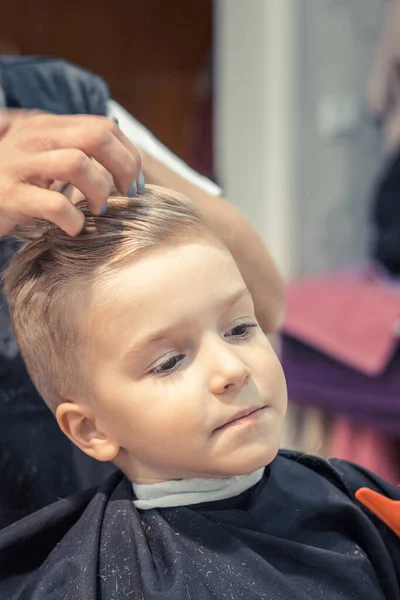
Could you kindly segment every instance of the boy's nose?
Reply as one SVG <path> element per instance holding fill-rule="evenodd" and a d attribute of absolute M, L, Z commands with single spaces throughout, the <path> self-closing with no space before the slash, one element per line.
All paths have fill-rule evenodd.
<path fill-rule="evenodd" d="M 220 349 L 216 351 L 213 358 L 212 373 L 210 386 L 213 394 L 225 394 L 231 392 L 236 392 L 243 388 L 248 382 L 251 376 L 251 371 L 248 365 L 246 365 L 236 353 L 233 348 L 228 348 L 224 350 Z"/>

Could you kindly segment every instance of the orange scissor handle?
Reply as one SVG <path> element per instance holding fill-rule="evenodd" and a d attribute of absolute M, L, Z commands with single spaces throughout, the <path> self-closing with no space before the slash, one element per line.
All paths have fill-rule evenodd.
<path fill-rule="evenodd" d="M 400 501 L 396 501 L 386 497 L 368 488 L 360 488 L 355 495 L 356 499 L 373 513 L 393 531 L 396 535 L 400 537 Z"/>

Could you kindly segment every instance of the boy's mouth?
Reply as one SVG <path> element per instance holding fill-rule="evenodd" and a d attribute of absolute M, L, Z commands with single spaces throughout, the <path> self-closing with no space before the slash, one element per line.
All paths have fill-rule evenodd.
<path fill-rule="evenodd" d="M 247 409 L 238 412 L 222 424 L 215 429 L 214 432 L 217 432 L 227 427 L 235 425 L 240 423 L 249 422 L 253 421 L 260 417 L 267 407 L 265 406 L 254 406 Z"/>

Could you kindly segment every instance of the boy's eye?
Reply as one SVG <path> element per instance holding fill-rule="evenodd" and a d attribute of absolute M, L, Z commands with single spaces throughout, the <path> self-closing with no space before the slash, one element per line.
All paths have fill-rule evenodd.
<path fill-rule="evenodd" d="M 181 354 L 182 355 L 176 355 L 169 358 L 158 365 L 154 369 L 150 372 L 157 375 L 165 375 L 175 371 L 185 356 Z"/>
<path fill-rule="evenodd" d="M 251 336 L 252 332 L 258 325 L 254 323 L 243 323 L 237 325 L 227 332 L 227 336 L 241 339 L 245 339 Z"/>

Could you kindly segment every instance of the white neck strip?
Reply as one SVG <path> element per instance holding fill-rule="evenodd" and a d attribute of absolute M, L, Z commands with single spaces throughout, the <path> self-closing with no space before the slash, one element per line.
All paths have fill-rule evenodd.
<path fill-rule="evenodd" d="M 246 475 L 235 476 L 219 478 L 206 478 L 175 480 L 152 484 L 137 484 L 132 482 L 133 490 L 136 497 L 134 504 L 139 510 L 146 510 L 154 508 L 160 508 L 181 506 L 185 506 L 207 502 L 221 500 L 236 496 L 247 490 L 257 484 L 261 479 L 264 472 L 264 468 Z"/>

